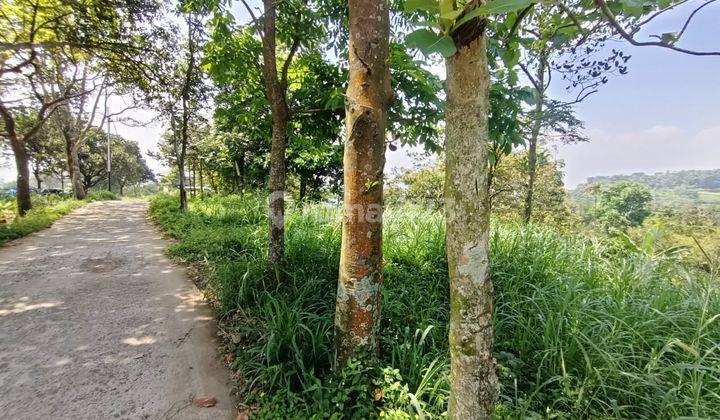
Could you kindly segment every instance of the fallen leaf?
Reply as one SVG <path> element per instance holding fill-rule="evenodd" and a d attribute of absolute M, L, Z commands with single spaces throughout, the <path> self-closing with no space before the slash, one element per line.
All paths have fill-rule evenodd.
<path fill-rule="evenodd" d="M 213 397 L 201 397 L 193 399 L 193 404 L 198 407 L 204 407 L 206 408 L 215 406 L 217 404 L 217 400 Z"/>
<path fill-rule="evenodd" d="M 248 420 L 249 418 L 249 411 L 245 410 L 247 411 L 242 411 L 238 413 L 236 420 Z"/>
<path fill-rule="evenodd" d="M 226 355 L 226 359 L 227 363 L 232 363 L 235 359 L 234 355 L 229 353 L 227 354 Z"/>

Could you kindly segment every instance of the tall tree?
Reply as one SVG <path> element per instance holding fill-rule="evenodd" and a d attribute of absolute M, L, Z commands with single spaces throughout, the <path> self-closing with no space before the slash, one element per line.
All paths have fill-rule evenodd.
<path fill-rule="evenodd" d="M 73 98 L 85 93 L 70 89 L 54 90 L 50 89 L 54 74 L 45 67 L 49 54 L 60 54 L 70 57 L 82 54 L 97 58 L 120 74 L 119 68 L 132 64 L 142 69 L 141 50 L 138 40 L 145 39 L 141 34 L 148 27 L 141 24 L 158 9 L 154 0 L 120 0 L 92 3 L 52 1 L 46 3 L 29 0 L 18 0 L 0 14 L 0 87 L 0 116 L 3 122 L 2 136 L 9 140 L 16 162 L 18 211 L 23 216 L 32 206 L 30 199 L 27 144 L 59 107 Z M 24 131 L 19 130 L 15 119 L 19 111 L 30 107 L 36 110 L 36 121 Z"/>
<path fill-rule="evenodd" d="M 269 103 L 272 125 L 269 166 L 270 170 L 268 183 L 269 197 L 269 233 L 268 270 L 281 284 L 285 280 L 285 251 L 284 236 L 285 224 L 286 156 L 288 125 L 291 114 L 288 104 L 288 72 L 302 44 L 307 44 L 311 42 L 317 26 L 307 0 L 279 2 L 272 0 L 263 0 L 263 9 L 262 19 L 258 19 L 246 0 L 242 1 L 261 40 L 262 70 L 266 96 Z M 282 47 L 286 48 L 287 53 L 280 67 L 278 61 L 278 40 Z"/>
<path fill-rule="evenodd" d="M 586 16 L 583 2 L 532 3 L 517 13 L 510 13 L 505 19 L 492 22 L 493 31 L 502 41 L 502 61 L 511 72 L 515 72 L 514 68 L 519 66 L 530 84 L 532 110 L 526 111 L 528 128 L 525 132 L 527 155 L 527 178 L 525 188 L 525 202 L 524 221 L 529 222 L 532 216 L 539 149 L 542 140 L 559 140 L 565 142 L 572 142 L 585 140 L 581 133 L 582 125 L 573 114 L 573 106 L 583 101 L 598 90 L 599 86 L 605 84 L 612 73 L 627 73 L 627 61 L 630 57 L 615 49 L 608 55 L 602 55 L 609 32 L 606 28 Z M 565 91 L 573 96 L 568 101 L 551 100 L 547 94 L 553 80 L 566 83 Z"/>
<path fill-rule="evenodd" d="M 346 97 L 346 139 L 344 157 L 344 176 L 343 227 L 335 321 L 335 345 L 337 366 L 344 366 L 348 360 L 362 351 L 377 355 L 379 344 L 381 287 L 383 283 L 382 258 L 382 215 L 383 175 L 385 160 L 385 137 L 388 108 L 393 97 L 390 81 L 389 56 L 389 8 L 386 0 L 349 0 L 349 80 Z"/>
<path fill-rule="evenodd" d="M 179 191 L 179 206 L 182 211 L 186 211 L 188 207 L 186 184 L 186 159 L 193 128 L 201 122 L 202 118 L 201 112 L 207 95 L 207 88 L 201 67 L 203 43 L 203 23 L 200 16 L 205 12 L 201 7 L 196 10 L 196 5 L 191 2 L 180 2 L 174 12 L 184 23 L 185 37 L 177 35 L 181 30 L 172 23 L 167 24 L 170 28 L 159 40 L 158 54 L 151 59 L 153 70 L 149 76 L 152 86 L 145 91 L 146 96 L 145 101 L 157 109 L 161 118 L 169 123 L 168 142 L 170 147 L 163 156 L 170 157 L 168 161 L 176 166 L 178 177 L 176 186 Z"/>
<path fill-rule="evenodd" d="M 449 417 L 455 419 L 486 419 L 492 416 L 498 392 L 498 385 L 493 354 L 493 331 L 492 327 L 493 289 L 489 271 L 488 241 L 489 235 L 489 172 L 488 151 L 490 142 L 488 117 L 490 112 L 490 80 L 485 32 L 488 14 L 511 12 L 528 6 L 530 2 L 499 0 L 481 5 L 476 1 L 457 1 L 441 0 L 408 2 L 407 9 L 431 16 L 440 29 L 439 33 L 429 29 L 420 29 L 408 35 L 407 42 L 426 54 L 439 53 L 445 57 L 446 71 L 446 129 L 445 152 L 446 156 L 445 191 L 446 240 L 450 287 L 450 302 L 449 341 L 451 361 L 451 391 L 448 410 Z"/>

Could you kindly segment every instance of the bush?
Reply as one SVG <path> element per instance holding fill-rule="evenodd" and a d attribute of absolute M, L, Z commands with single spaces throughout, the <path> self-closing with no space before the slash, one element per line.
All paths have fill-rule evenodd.
<path fill-rule="evenodd" d="M 203 265 L 207 273 L 206 291 L 217 300 L 221 316 L 234 338 L 227 351 L 235 355 L 231 367 L 240 371 L 248 402 L 259 404 L 258 418 L 362 418 L 384 416 L 392 418 L 444 417 L 450 388 L 447 331 L 449 298 L 444 242 L 444 224 L 441 215 L 410 206 L 391 208 L 385 213 L 383 310 L 380 366 L 372 366 L 357 360 L 341 372 L 332 372 L 332 335 L 341 227 L 339 210 L 320 204 L 288 209 L 286 237 L 288 272 L 286 285 L 278 286 L 264 275 L 267 246 L 266 199 L 255 194 L 191 201 L 189 213 L 180 214 L 175 196 L 159 196 L 152 199 L 150 212 L 166 231 L 179 241 L 169 249 L 174 258 Z M 496 355 L 502 387 L 496 414 L 501 418 L 642 418 L 711 417 L 720 411 L 720 335 L 717 278 L 705 272 L 694 271 L 670 259 L 658 259 L 601 241 L 559 234 L 539 226 L 500 225 L 494 227 L 491 238 L 492 273 L 495 284 L 495 323 Z"/>
<path fill-rule="evenodd" d="M 86 200 L 91 201 L 102 201 L 119 200 L 119 197 L 114 193 L 110 191 L 106 190 L 92 190 L 86 195 Z"/>

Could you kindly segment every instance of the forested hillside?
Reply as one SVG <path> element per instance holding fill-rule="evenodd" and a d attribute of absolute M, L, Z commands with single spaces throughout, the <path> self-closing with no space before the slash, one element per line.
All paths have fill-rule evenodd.
<path fill-rule="evenodd" d="M 591 177 L 586 180 L 585 186 L 593 184 L 609 184 L 621 182 L 630 182 L 641 183 L 647 185 L 653 189 L 667 189 L 682 188 L 715 191 L 720 191 L 720 169 L 713 170 L 686 170 L 674 172 L 659 172 L 652 174 L 641 173 L 641 172 L 628 175 L 598 176 Z"/>
<path fill-rule="evenodd" d="M 595 199 L 594 195 L 599 187 L 628 182 L 645 185 L 650 188 L 653 196 L 653 205 L 660 208 L 664 207 L 687 208 L 693 207 L 714 208 L 720 204 L 720 169 L 714 170 L 688 170 L 673 172 L 662 172 L 653 174 L 637 173 L 626 175 L 600 176 L 590 177 L 585 183 L 580 185 L 570 192 L 572 198 L 575 204 L 584 210 L 592 206 Z"/>

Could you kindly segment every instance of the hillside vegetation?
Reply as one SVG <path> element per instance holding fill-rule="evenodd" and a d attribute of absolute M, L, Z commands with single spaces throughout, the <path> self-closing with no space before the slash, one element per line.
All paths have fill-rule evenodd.
<path fill-rule="evenodd" d="M 449 393 L 448 338 L 449 299 L 442 214 L 410 205 L 393 206 L 386 211 L 384 240 L 385 282 L 382 298 L 381 358 L 379 367 L 371 367 L 358 359 L 339 372 L 331 372 L 334 306 L 340 243 L 340 212 L 326 205 L 307 205 L 290 209 L 287 221 L 288 280 L 281 286 L 266 277 L 267 233 L 266 198 L 256 195 L 235 195 L 191 201 L 188 213 L 180 213 L 175 196 L 157 196 L 151 201 L 150 214 L 177 242 L 169 251 L 175 258 L 201 268 L 205 278 L 202 288 L 215 301 L 228 336 L 227 359 L 240 378 L 246 403 L 259 407 L 258 418 L 441 418 L 445 413 Z M 496 415 L 501 418 L 641 418 L 714 417 L 720 410 L 720 330 L 717 268 L 702 269 L 682 262 L 678 255 L 625 244 L 621 241 L 555 233 L 550 228 L 535 225 L 495 224 L 491 234 L 491 264 L 495 290 L 495 350 L 502 387 Z"/>
<path fill-rule="evenodd" d="M 593 196 L 589 189 L 593 185 L 601 185 L 606 186 L 623 182 L 628 182 L 642 184 L 648 186 L 652 191 L 655 205 L 661 207 L 671 207 L 712 206 L 720 203 L 720 169 L 712 170 L 687 170 L 672 172 L 660 172 L 652 174 L 647 174 L 639 172 L 627 175 L 597 176 L 588 178 L 586 182 L 578 186 L 571 194 L 575 201 L 582 207 L 591 205 L 593 201 Z"/>

